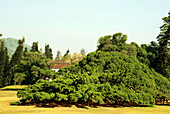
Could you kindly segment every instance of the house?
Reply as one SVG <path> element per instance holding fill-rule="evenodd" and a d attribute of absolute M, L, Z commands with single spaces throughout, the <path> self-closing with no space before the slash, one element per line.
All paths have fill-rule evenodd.
<path fill-rule="evenodd" d="M 56 72 L 58 72 L 59 69 L 65 67 L 70 66 L 72 65 L 68 62 L 64 62 L 52 61 L 51 64 L 53 64 L 49 67 Z"/>

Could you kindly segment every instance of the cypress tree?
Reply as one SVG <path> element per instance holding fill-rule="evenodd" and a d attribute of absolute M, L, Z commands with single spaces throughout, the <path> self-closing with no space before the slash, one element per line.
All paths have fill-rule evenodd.
<path fill-rule="evenodd" d="M 24 39 L 24 38 L 21 40 L 22 39 L 18 40 L 18 44 L 19 44 L 15 52 L 12 56 L 12 58 L 9 64 L 9 68 L 11 68 L 17 64 L 22 60 L 23 53 L 23 49 L 24 45 L 23 47 Z M 10 70 L 8 83 L 9 84 L 13 84 L 13 75 Z"/>
<path fill-rule="evenodd" d="M 52 49 L 50 47 L 49 52 L 49 58 L 52 59 L 53 59 Z"/>
<path fill-rule="evenodd" d="M 4 85 L 8 85 L 8 80 L 7 77 L 8 79 L 9 69 L 9 61 L 8 50 L 6 46 L 5 48 L 5 60 L 4 73 Z"/>
<path fill-rule="evenodd" d="M 10 67 L 12 67 L 17 64 L 19 63 L 22 58 L 23 52 L 23 46 L 24 40 L 18 40 L 18 44 L 19 44 L 15 52 L 12 56 L 12 58 L 10 62 Z"/>
<path fill-rule="evenodd" d="M 1 43 L 0 48 L 0 87 L 3 87 L 5 85 L 3 84 L 4 78 L 3 80 L 4 74 L 5 60 L 5 54 L 4 45 L 4 41 L 1 40 L 0 43 Z"/>

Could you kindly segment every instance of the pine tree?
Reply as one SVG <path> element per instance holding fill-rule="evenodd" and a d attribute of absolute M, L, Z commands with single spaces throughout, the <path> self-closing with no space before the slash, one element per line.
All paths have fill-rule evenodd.
<path fill-rule="evenodd" d="M 170 11 L 169 14 L 168 12 L 169 16 L 167 17 L 162 18 L 162 19 L 164 22 L 163 26 L 160 27 L 160 31 L 161 31 L 157 38 L 158 40 L 159 45 L 158 52 L 159 54 L 157 58 L 157 68 L 156 70 L 164 76 L 168 78 L 169 78 L 170 74 L 170 47 L 169 49 L 170 44 Z"/>

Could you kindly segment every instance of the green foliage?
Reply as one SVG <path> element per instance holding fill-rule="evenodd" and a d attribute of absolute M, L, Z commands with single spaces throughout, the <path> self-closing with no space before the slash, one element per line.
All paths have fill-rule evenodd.
<path fill-rule="evenodd" d="M 8 79 L 9 81 L 8 77 L 8 74 L 10 70 L 9 63 L 9 61 L 8 50 L 6 46 L 5 51 L 5 60 L 4 73 L 4 82 L 3 80 L 4 86 L 8 85 Z"/>
<path fill-rule="evenodd" d="M 140 105 L 147 105 L 154 104 L 156 100 L 162 98 L 169 99 L 170 89 L 170 82 L 164 77 L 160 74 L 155 72 L 154 70 L 150 70 L 147 66 L 139 62 L 138 60 L 131 56 L 128 56 L 118 52 L 93 52 L 89 54 L 85 58 L 76 65 L 63 68 L 61 68 L 55 77 L 54 81 L 40 80 L 35 83 L 36 84 L 31 85 L 23 90 L 18 91 L 17 96 L 22 99 L 20 101 L 23 103 L 51 103 L 49 102 L 58 103 L 64 102 L 67 103 L 77 103 L 89 105 L 97 104 L 104 105 Z"/>
<path fill-rule="evenodd" d="M 15 101 L 17 102 L 11 102 L 10 105 L 20 105 L 22 103 L 19 101 Z"/>
<path fill-rule="evenodd" d="M 9 70 L 9 59 L 7 46 L 6 48 L 4 44 L 5 44 L 5 41 L 0 39 L 0 87 L 2 87 L 6 85 L 7 83 L 7 74 Z"/>
<path fill-rule="evenodd" d="M 30 51 L 33 52 L 39 52 L 38 47 L 38 42 L 33 42 L 32 46 Z"/>
<path fill-rule="evenodd" d="M 18 45 L 18 39 L 12 38 L 3 38 L 3 39 L 5 42 L 5 47 L 9 48 L 8 49 L 8 54 L 11 58 L 14 53 Z M 31 48 L 29 45 L 25 44 L 24 44 L 24 47 L 27 47 L 29 51 Z"/>
<path fill-rule="evenodd" d="M 45 45 L 45 54 L 47 58 L 53 59 L 52 49 L 49 47 L 49 43 L 48 45 Z"/>
<path fill-rule="evenodd" d="M 4 41 L 0 40 L 0 87 L 3 87 L 4 85 L 3 80 L 4 82 L 4 72 L 5 68 L 4 70 L 5 66 L 5 58 L 6 60 L 5 50 Z"/>
<path fill-rule="evenodd" d="M 69 49 L 68 49 L 62 58 L 61 62 L 62 60 L 64 62 L 68 61 L 69 61 L 69 60 L 71 57 L 72 56 L 68 53 L 70 52 Z"/>
<path fill-rule="evenodd" d="M 60 51 L 58 49 L 57 53 L 57 57 L 56 55 L 55 61 L 62 61 L 62 55 Z"/>
<path fill-rule="evenodd" d="M 161 31 L 157 38 L 158 40 L 159 45 L 158 52 L 159 54 L 157 58 L 157 68 L 156 70 L 160 73 L 166 77 L 170 79 L 170 46 L 169 48 L 170 44 L 170 13 L 169 11 L 169 16 L 167 17 L 162 18 L 162 19 L 164 22 L 163 26 L 160 27 L 160 31 Z"/>
<path fill-rule="evenodd" d="M 26 84 L 26 85 L 30 84 L 34 84 L 37 80 L 42 79 L 48 79 L 52 78 L 55 74 L 50 68 L 49 70 L 49 64 L 48 66 L 47 61 L 50 59 L 46 59 L 46 56 L 38 52 L 27 52 L 25 56 L 20 62 L 20 63 L 16 65 L 11 68 L 11 74 L 13 74 L 14 79 L 15 83 L 22 84 Z"/>
<path fill-rule="evenodd" d="M 125 55 L 130 56 L 135 58 L 133 59 L 138 59 L 138 61 L 146 65 L 151 68 L 153 68 L 158 72 L 169 79 L 170 71 L 170 65 L 169 61 L 170 61 L 169 49 L 170 41 L 169 43 L 170 35 L 169 37 L 170 31 L 169 21 L 170 16 L 163 18 L 165 24 L 164 25 L 159 28 L 161 28 L 161 32 L 157 38 L 159 43 L 158 45 L 156 42 L 152 41 L 149 45 L 143 44 L 140 47 L 137 43 L 133 42 L 130 44 L 126 44 L 127 36 L 122 34 L 123 33 L 116 33 L 112 35 L 114 36 L 109 35 L 99 38 L 98 44 L 98 48 L 96 51 L 112 52 L 115 51 L 120 52 Z"/>
<path fill-rule="evenodd" d="M 26 56 L 26 54 L 28 51 L 27 46 L 24 50 L 23 55 Z"/>
<path fill-rule="evenodd" d="M 12 67 L 19 63 L 22 59 L 23 51 L 23 47 L 24 39 L 20 40 L 18 40 L 18 46 L 15 52 L 12 56 L 10 63 L 10 67 Z"/>
<path fill-rule="evenodd" d="M 25 40 L 24 37 L 22 40 L 18 40 L 18 46 L 14 54 L 13 54 L 9 64 L 9 68 L 11 68 L 20 63 L 21 59 L 22 61 L 23 51 L 23 44 Z M 14 79 L 13 81 L 14 77 L 14 76 L 12 72 L 12 69 L 10 69 L 8 73 L 7 74 L 7 85 L 12 84 L 14 84 Z"/>
<path fill-rule="evenodd" d="M 14 84 L 15 86 L 18 82 L 19 85 L 21 85 L 21 82 L 25 79 L 26 75 L 22 73 L 15 73 L 14 78 Z"/>
<path fill-rule="evenodd" d="M 97 51 L 119 51 L 123 49 L 123 48 L 126 44 L 127 36 L 125 35 L 122 34 L 124 33 L 117 33 L 113 34 L 113 36 L 109 35 L 99 38 L 98 44 L 98 48 Z"/>
<path fill-rule="evenodd" d="M 80 54 L 81 54 L 85 56 L 86 52 L 86 51 L 83 47 L 80 52 Z"/>

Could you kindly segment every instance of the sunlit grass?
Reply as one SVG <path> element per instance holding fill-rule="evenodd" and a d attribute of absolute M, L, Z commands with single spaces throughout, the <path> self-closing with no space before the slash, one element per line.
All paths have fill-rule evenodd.
<path fill-rule="evenodd" d="M 76 108 L 75 106 L 71 107 L 64 107 L 46 108 L 40 108 L 33 106 L 10 106 L 10 102 L 13 102 L 18 100 L 18 98 L 16 96 L 17 91 L 8 91 L 2 90 L 4 91 L 0 91 L 0 114 L 37 114 L 170 114 L 170 106 L 160 106 L 156 105 L 155 107 L 133 107 L 115 108 L 108 107 L 90 108 Z M 20 89 L 24 86 L 18 87 L 20 86 L 7 86 L 9 87 L 4 87 L 7 88 Z"/>
<path fill-rule="evenodd" d="M 15 89 L 13 90 L 17 89 L 21 89 L 25 87 L 27 87 L 27 85 L 11 85 L 9 86 L 8 86 L 1 88 L 0 89 L 5 90 L 7 90 L 10 89 L 8 90 L 12 89 L 10 90 Z"/>

